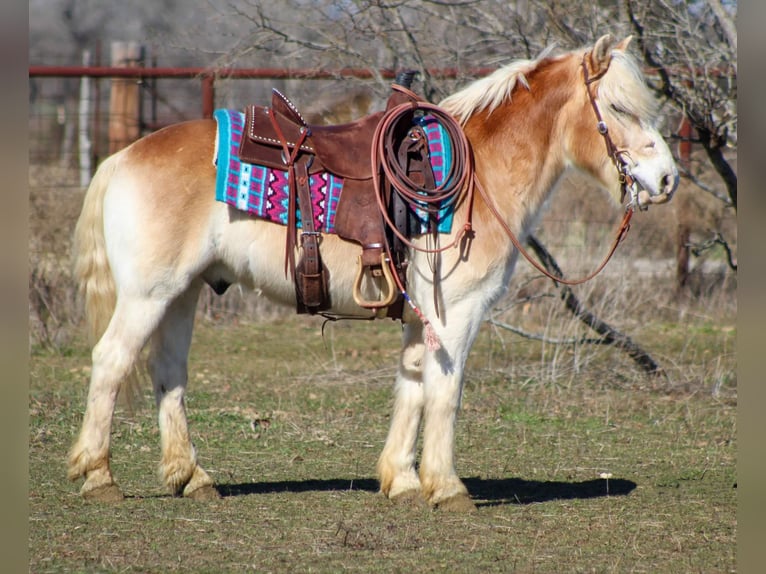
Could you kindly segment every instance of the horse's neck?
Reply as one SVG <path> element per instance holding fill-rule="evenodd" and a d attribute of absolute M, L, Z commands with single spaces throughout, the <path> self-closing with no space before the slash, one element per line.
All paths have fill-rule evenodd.
<path fill-rule="evenodd" d="M 515 128 L 514 117 L 505 118 L 505 126 L 492 139 L 478 138 L 474 149 L 477 175 L 496 210 L 513 232 L 521 236 L 525 235 L 536 222 L 543 207 L 553 192 L 566 169 L 565 155 L 560 141 L 551 136 L 556 118 L 548 118 L 533 131 Z M 479 219 L 495 217 L 481 199 L 475 205 Z"/>
<path fill-rule="evenodd" d="M 465 131 L 473 147 L 477 171 L 497 209 L 514 232 L 523 235 L 536 220 L 541 209 L 556 187 L 567 167 L 565 140 L 572 121 L 567 121 L 567 114 L 572 114 L 572 103 L 584 96 L 577 91 L 576 60 L 570 58 L 552 60 L 527 75 L 528 88 L 517 84 L 510 98 L 491 113 L 482 110 L 466 122 Z"/>

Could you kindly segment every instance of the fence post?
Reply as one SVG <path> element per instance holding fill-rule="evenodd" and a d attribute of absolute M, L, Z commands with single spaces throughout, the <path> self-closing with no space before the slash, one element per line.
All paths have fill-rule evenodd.
<path fill-rule="evenodd" d="M 78 121 L 79 133 L 79 153 L 80 183 L 81 187 L 86 187 L 91 177 L 91 167 L 92 147 L 89 130 L 90 126 L 89 116 L 90 112 L 90 101 L 91 97 L 90 92 L 91 79 L 87 76 L 82 76 L 80 82 L 79 123 Z M 91 66 L 91 55 L 88 49 L 83 52 L 83 66 Z"/>
<path fill-rule="evenodd" d="M 204 73 L 201 78 L 202 98 L 202 112 L 203 118 L 212 118 L 214 110 L 214 84 L 215 78 L 212 73 Z"/>
<path fill-rule="evenodd" d="M 677 232 L 676 273 L 676 286 L 679 291 L 687 285 L 690 272 L 690 249 L 691 229 L 685 216 L 680 214 Z M 693 127 L 687 115 L 684 114 L 678 129 L 679 142 L 678 145 L 678 154 L 682 170 L 691 171 L 691 160 Z"/>
<path fill-rule="evenodd" d="M 139 138 L 140 132 L 139 104 L 141 95 L 138 81 L 130 78 L 112 78 L 111 83 L 109 120 L 109 153 L 112 154 L 128 145 Z M 143 47 L 135 42 L 111 42 L 111 65 L 115 67 L 139 67 L 143 61 Z"/>

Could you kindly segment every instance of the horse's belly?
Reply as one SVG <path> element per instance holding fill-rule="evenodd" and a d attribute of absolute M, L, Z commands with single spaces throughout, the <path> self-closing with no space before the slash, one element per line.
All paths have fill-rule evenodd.
<path fill-rule="evenodd" d="M 218 256 L 203 274 L 204 280 L 217 292 L 223 292 L 229 285 L 237 283 L 275 302 L 294 306 L 296 302 L 295 287 L 290 271 L 285 272 L 285 246 L 286 234 L 283 226 L 246 216 L 242 217 L 228 213 L 225 228 L 216 240 Z M 322 235 L 320 242 L 320 253 L 327 277 L 330 294 L 331 306 L 329 312 L 347 315 L 370 316 L 372 312 L 361 308 L 354 302 L 352 290 L 357 271 L 356 262 L 361 250 L 358 245 L 341 239 L 334 235 Z M 377 286 L 364 284 L 364 294 L 372 299 L 376 297 Z M 296 264 L 301 256 L 301 252 L 299 248 L 295 252 Z"/>

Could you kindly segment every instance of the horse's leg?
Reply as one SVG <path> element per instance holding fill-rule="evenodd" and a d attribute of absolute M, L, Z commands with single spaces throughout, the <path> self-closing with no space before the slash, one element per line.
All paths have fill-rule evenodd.
<path fill-rule="evenodd" d="M 407 501 L 422 500 L 419 478 L 415 469 L 417 436 L 419 429 L 423 406 L 422 361 L 424 352 L 423 327 L 419 321 L 404 325 L 403 343 L 396 381 L 396 396 L 389 434 L 377 465 L 381 491 L 392 500 Z"/>
<path fill-rule="evenodd" d="M 423 385 L 424 401 L 423 448 L 419 472 L 422 491 L 425 498 L 431 504 L 447 510 L 468 511 L 476 509 L 465 486 L 457 475 L 454 464 L 455 426 L 462 393 L 464 364 L 481 322 L 481 312 L 469 301 L 465 304 L 453 305 L 449 310 L 450 321 L 447 329 L 442 329 L 439 333 L 441 348 L 435 351 L 426 351 L 423 358 Z"/>
<path fill-rule="evenodd" d="M 86 409 L 79 437 L 70 451 L 68 463 L 68 475 L 71 481 L 84 476 L 85 481 L 81 488 L 81 496 L 102 500 L 121 500 L 123 496 L 113 479 L 109 464 L 110 436 L 112 419 L 116 400 L 121 384 L 131 373 L 135 367 L 141 351 L 166 309 L 166 301 L 124 297 L 119 298 L 108 326 L 92 353 L 92 369 Z"/>
<path fill-rule="evenodd" d="M 192 286 L 172 303 L 152 338 L 149 366 L 158 411 L 162 456 L 160 467 L 160 474 L 165 484 L 174 495 L 183 495 L 198 499 L 218 498 L 212 479 L 197 463 L 196 452 L 189 435 L 184 402 L 184 394 L 188 379 L 187 362 L 192 335 L 195 311 L 201 284 Z"/>

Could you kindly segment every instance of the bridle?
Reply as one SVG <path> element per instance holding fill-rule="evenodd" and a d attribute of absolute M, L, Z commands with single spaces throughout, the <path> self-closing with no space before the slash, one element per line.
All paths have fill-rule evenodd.
<path fill-rule="evenodd" d="M 595 76 L 591 77 L 589 75 L 587 63 L 587 52 L 583 57 L 581 65 L 583 72 L 584 81 L 591 106 L 597 119 L 597 129 L 604 139 L 608 154 L 616 168 L 618 172 L 621 189 L 620 203 L 623 202 L 629 188 L 631 191 L 631 205 L 638 206 L 637 193 L 635 186 L 635 180 L 630 171 L 629 165 L 625 160 L 623 156 L 631 157 L 627 150 L 620 150 L 615 145 L 612 139 L 605 121 L 604 121 L 597 102 L 597 97 L 591 88 L 591 84 L 602 78 L 608 70 L 608 67 Z"/>
<path fill-rule="evenodd" d="M 556 282 L 571 286 L 585 283 L 600 273 L 612 257 L 620 243 L 624 240 L 630 228 L 630 222 L 635 206 L 639 206 L 635 182 L 624 156 L 629 156 L 629 151 L 617 149 L 612 139 L 607 126 L 600 112 L 596 98 L 591 87 L 593 83 L 603 77 L 608 68 L 595 76 L 589 77 L 586 60 L 588 53 L 583 56 L 582 65 L 585 85 L 589 100 L 597 120 L 597 129 L 604 139 L 608 154 L 616 168 L 618 172 L 621 189 L 621 203 L 629 189 L 631 194 L 631 201 L 627 206 L 624 216 L 611 247 L 605 258 L 595 270 L 585 277 L 574 280 L 569 280 L 551 273 L 528 253 L 503 218 L 479 181 L 474 176 L 476 188 L 484 200 L 486 205 L 501 225 L 516 249 L 527 259 L 529 263 L 544 275 Z"/>

